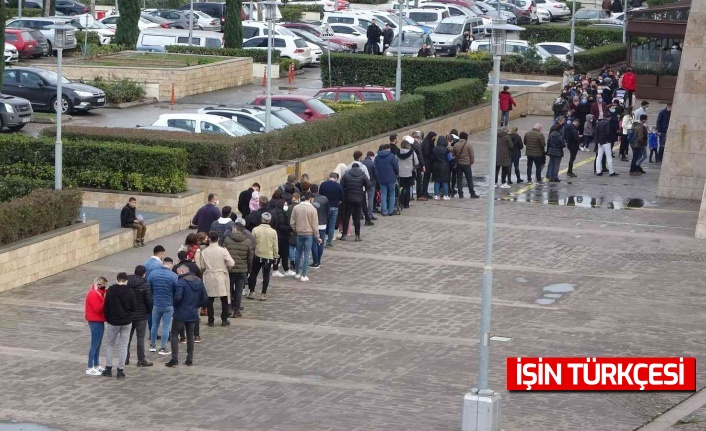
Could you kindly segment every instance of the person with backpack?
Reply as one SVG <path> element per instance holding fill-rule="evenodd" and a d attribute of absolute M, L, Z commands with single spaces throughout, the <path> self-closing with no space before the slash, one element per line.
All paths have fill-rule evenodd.
<path fill-rule="evenodd" d="M 633 156 L 630 171 L 630 175 L 640 175 L 645 172 L 640 166 L 644 149 L 646 147 L 648 139 L 648 131 L 645 125 L 647 118 L 647 114 L 642 114 L 639 120 L 634 123 L 629 136 L 630 145 L 633 150 Z"/>
<path fill-rule="evenodd" d="M 628 135 L 633 125 L 634 120 L 632 114 L 632 108 L 628 106 L 625 110 L 625 114 L 621 121 L 622 130 L 621 137 L 621 142 L 619 152 L 622 161 L 629 161 L 627 157 L 628 155 L 628 150 L 630 146 L 630 142 L 628 140 Z"/>
<path fill-rule="evenodd" d="M 563 150 L 566 146 L 566 142 L 563 134 L 561 131 L 562 126 L 556 124 L 551 127 L 549 136 L 547 140 L 547 154 L 549 157 L 549 162 L 547 168 L 547 177 L 550 182 L 559 182 L 558 173 L 561 161 L 563 157 Z"/>

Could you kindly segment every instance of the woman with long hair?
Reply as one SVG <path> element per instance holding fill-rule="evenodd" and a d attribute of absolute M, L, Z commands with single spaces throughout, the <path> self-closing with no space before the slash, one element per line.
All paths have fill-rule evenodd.
<path fill-rule="evenodd" d="M 91 335 L 91 340 L 88 355 L 88 361 L 86 371 L 86 375 L 93 376 L 101 376 L 104 368 L 100 366 L 99 359 L 105 324 L 106 320 L 104 312 L 104 304 L 107 285 L 108 281 L 105 277 L 100 276 L 95 278 L 86 295 L 85 302 L 85 319 L 88 323 Z"/>
<path fill-rule="evenodd" d="M 431 179 L 433 168 L 433 159 L 432 152 L 435 145 L 436 136 L 437 136 L 435 132 L 428 132 L 422 141 L 422 157 L 424 161 L 425 171 L 423 178 L 422 190 L 423 196 L 430 198 L 428 191 L 430 179 Z"/>

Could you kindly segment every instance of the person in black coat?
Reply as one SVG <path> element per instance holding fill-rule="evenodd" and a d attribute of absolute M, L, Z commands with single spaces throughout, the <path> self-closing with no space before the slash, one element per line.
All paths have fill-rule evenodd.
<path fill-rule="evenodd" d="M 579 123 L 579 119 L 575 119 L 570 123 L 566 127 L 565 136 L 566 142 L 566 146 L 570 153 L 570 157 L 568 167 L 568 171 L 567 176 L 572 177 L 577 177 L 573 172 L 573 166 L 579 149 L 580 141 L 578 130 Z"/>
<path fill-rule="evenodd" d="M 192 219 L 192 225 L 196 225 L 197 229 L 197 232 L 201 232 L 208 233 L 213 222 L 217 220 L 221 217 L 221 211 L 218 207 L 219 200 L 216 194 L 212 193 L 208 195 L 208 203 L 201 207 Z"/>
<path fill-rule="evenodd" d="M 451 173 L 450 164 L 448 158 L 448 142 L 445 136 L 439 136 L 436 145 L 432 151 L 432 179 L 434 182 L 434 200 L 440 200 L 440 191 L 443 191 L 443 200 L 449 200 L 449 184 Z"/>
<path fill-rule="evenodd" d="M 513 149 L 511 153 L 512 164 L 514 167 L 516 178 L 516 182 L 519 184 L 525 181 L 520 178 L 519 162 L 522 155 L 521 151 L 524 147 L 522 137 L 517 133 L 518 129 L 517 127 L 512 127 L 509 135 L 513 143 Z"/>
<path fill-rule="evenodd" d="M 421 145 L 422 151 L 422 158 L 424 162 L 425 170 L 423 178 L 423 182 L 422 189 L 425 196 L 429 199 L 428 189 L 430 180 L 432 175 L 433 159 L 432 152 L 435 145 L 436 136 L 436 132 L 428 132 L 422 141 Z"/>
<path fill-rule="evenodd" d="M 148 324 L 148 317 L 152 312 L 153 301 L 151 288 L 145 278 L 146 270 L 143 265 L 137 265 L 134 271 L 134 275 L 130 275 L 128 278 L 127 286 L 131 288 L 135 299 L 135 310 L 132 317 L 132 325 L 129 337 L 125 363 L 129 365 L 130 351 L 130 347 L 133 336 L 136 331 L 137 335 L 136 347 L 138 360 L 137 367 L 148 367 L 153 365 L 152 362 L 148 362 L 145 357 L 144 343 L 146 331 Z M 183 252 L 185 256 L 187 252 Z"/>
<path fill-rule="evenodd" d="M 124 369 L 127 353 L 127 349 L 132 322 L 136 307 L 135 297 L 131 288 L 127 286 L 128 278 L 126 273 L 122 272 L 117 275 L 118 283 L 109 287 L 105 297 L 104 306 L 104 312 L 107 324 L 106 337 L 106 367 L 102 374 L 103 376 L 112 377 L 113 352 L 115 348 L 116 340 L 118 343 L 118 352 L 119 360 L 117 368 L 117 378 L 125 378 Z"/>
<path fill-rule="evenodd" d="M 382 33 L 381 29 L 378 27 L 375 19 L 373 19 L 371 24 L 368 27 L 366 33 L 367 40 L 365 52 L 372 54 L 380 54 L 379 44 Z"/>
<path fill-rule="evenodd" d="M 394 37 L 394 33 L 392 29 L 391 28 L 389 23 L 385 24 L 385 28 L 382 32 L 383 42 L 383 52 L 388 49 Z"/>
<path fill-rule="evenodd" d="M 340 240 L 345 240 L 348 229 L 349 220 L 352 214 L 354 226 L 355 241 L 361 241 L 360 234 L 360 224 L 362 213 L 362 207 L 365 202 L 366 196 L 366 189 L 371 187 L 370 181 L 360 167 L 359 162 L 354 162 L 349 170 L 346 172 L 341 180 L 341 185 L 344 191 L 346 205 L 344 214 L 342 235 Z"/>
<path fill-rule="evenodd" d="M 242 216 L 243 217 L 247 216 L 251 212 L 249 208 L 249 203 L 252 198 L 253 191 L 260 191 L 260 186 L 258 183 L 254 183 L 251 187 L 243 191 L 239 194 L 237 207 Z"/>
<path fill-rule="evenodd" d="M 121 211 L 120 217 L 121 227 L 126 228 L 131 228 L 136 231 L 136 235 L 133 246 L 136 247 L 144 247 L 144 239 L 146 231 L 144 220 L 138 218 L 136 214 L 136 208 L 137 202 L 135 197 L 130 197 L 128 202 Z"/>

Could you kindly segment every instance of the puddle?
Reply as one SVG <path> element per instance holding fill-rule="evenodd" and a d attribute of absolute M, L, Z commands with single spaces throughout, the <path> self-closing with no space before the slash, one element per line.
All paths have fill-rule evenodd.
<path fill-rule="evenodd" d="M 0 431 L 62 431 L 55 428 L 50 428 L 43 425 L 30 423 L 0 423 Z"/>
<path fill-rule="evenodd" d="M 595 197 L 584 195 L 579 195 L 561 196 L 559 190 L 553 189 L 548 190 L 542 189 L 533 189 L 528 192 L 514 195 L 509 195 L 497 199 L 514 202 L 524 202 L 544 204 L 546 205 L 569 206 L 588 208 L 603 208 L 619 210 L 630 209 L 655 206 L 654 201 L 646 201 L 640 198 L 623 198 L 619 197 L 611 199 L 603 197 Z"/>
<path fill-rule="evenodd" d="M 567 283 L 562 283 L 558 284 L 555 284 L 544 287 L 543 290 L 544 292 L 555 293 L 559 294 L 573 292 L 576 285 Z"/>
<path fill-rule="evenodd" d="M 547 298 L 541 298 L 536 300 L 535 299 L 535 303 L 541 305 L 550 305 L 554 303 L 555 301 L 555 299 Z"/>
<path fill-rule="evenodd" d="M 523 277 L 517 277 L 515 280 L 516 282 L 521 283 L 526 283 L 529 281 Z"/>
<path fill-rule="evenodd" d="M 557 299 L 561 298 L 562 294 L 554 293 L 547 293 L 549 294 L 544 294 L 544 297 L 547 298 Z"/>
<path fill-rule="evenodd" d="M 535 300 L 535 304 L 542 305 L 549 305 L 553 304 L 560 299 L 565 295 L 575 291 L 576 284 L 564 283 L 559 283 L 555 284 L 549 285 L 542 288 L 543 297 Z"/>

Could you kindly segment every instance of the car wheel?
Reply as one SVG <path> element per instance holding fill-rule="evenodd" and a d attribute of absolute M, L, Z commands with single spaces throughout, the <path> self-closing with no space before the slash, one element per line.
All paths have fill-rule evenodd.
<path fill-rule="evenodd" d="M 73 109 L 72 105 L 68 98 L 64 96 L 62 96 L 62 106 L 61 110 L 62 114 L 66 114 L 70 113 Z M 57 103 L 55 97 L 53 100 L 52 98 L 51 106 L 53 107 L 53 111 L 51 112 L 56 112 Z"/>
<path fill-rule="evenodd" d="M 24 129 L 25 123 L 13 126 L 8 126 L 8 129 L 13 132 L 15 132 L 21 130 L 23 127 Z"/>

